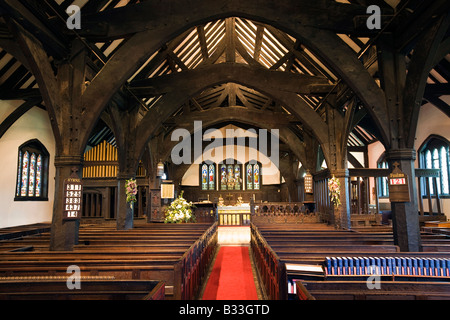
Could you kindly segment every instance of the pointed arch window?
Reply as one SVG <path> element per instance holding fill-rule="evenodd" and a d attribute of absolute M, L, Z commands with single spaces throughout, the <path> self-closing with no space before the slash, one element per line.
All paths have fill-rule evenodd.
<path fill-rule="evenodd" d="M 220 190 L 242 190 L 242 164 L 234 160 L 229 159 L 219 164 L 219 172 L 220 186 Z"/>
<path fill-rule="evenodd" d="M 379 177 L 377 182 L 378 190 L 378 196 L 381 198 L 385 198 L 389 197 L 388 178 L 389 177 Z M 384 153 L 383 156 L 379 159 L 377 163 L 377 167 L 381 169 L 387 169 L 389 168 L 388 163 L 385 159 Z"/>
<path fill-rule="evenodd" d="M 427 169 L 440 169 L 440 176 L 436 178 L 437 186 L 437 191 L 432 181 L 433 178 L 429 178 L 430 191 L 431 195 L 440 194 L 438 195 L 450 196 L 450 165 L 449 142 L 443 137 L 432 135 L 423 144 L 420 149 L 420 167 Z M 424 184 L 424 181 L 420 182 Z M 425 188 L 421 189 L 425 191 Z"/>
<path fill-rule="evenodd" d="M 18 152 L 17 183 L 16 181 L 15 200 L 18 201 L 48 201 L 48 168 L 49 154 L 47 150 L 39 141 L 35 139 L 27 142 L 20 146 Z"/>
<path fill-rule="evenodd" d="M 216 188 L 216 165 L 213 163 L 202 163 L 200 167 L 200 176 L 201 186 L 202 190 L 215 190 Z"/>
<path fill-rule="evenodd" d="M 246 189 L 249 190 L 260 190 L 261 184 L 261 165 L 258 161 L 254 163 L 250 162 L 246 164 Z"/>

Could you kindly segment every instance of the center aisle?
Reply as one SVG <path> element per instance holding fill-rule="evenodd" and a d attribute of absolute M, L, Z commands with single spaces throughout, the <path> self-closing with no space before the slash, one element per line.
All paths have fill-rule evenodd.
<path fill-rule="evenodd" d="M 203 295 L 203 300 L 257 300 L 258 298 L 256 287 L 254 281 L 250 259 L 248 246 L 221 246 L 218 253 Z"/>

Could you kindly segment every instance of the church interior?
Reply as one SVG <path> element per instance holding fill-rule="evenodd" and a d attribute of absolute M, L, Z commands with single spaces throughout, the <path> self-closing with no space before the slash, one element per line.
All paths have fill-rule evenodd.
<path fill-rule="evenodd" d="M 294 300 L 387 300 L 450 300 L 450 2 L 445 0 L 257 0 L 172 0 L 168 1 L 130 0 L 0 0 L 0 300 L 40 299 L 137 300 Z"/>

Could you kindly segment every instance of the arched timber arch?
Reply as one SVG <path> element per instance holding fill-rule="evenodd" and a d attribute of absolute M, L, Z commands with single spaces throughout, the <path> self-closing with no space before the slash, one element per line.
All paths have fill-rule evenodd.
<path fill-rule="evenodd" d="M 178 110 L 181 105 L 189 99 L 206 88 L 215 85 L 227 82 L 235 82 L 246 86 L 256 90 L 266 95 L 279 102 L 293 113 L 314 135 L 322 146 L 324 150 L 328 149 L 329 140 L 328 131 L 328 126 L 316 112 L 299 98 L 295 92 L 290 92 L 289 81 L 279 81 L 274 83 L 268 87 L 265 86 L 275 72 L 280 77 L 284 76 L 290 78 L 290 74 L 283 72 L 276 72 L 262 69 L 254 70 L 248 66 L 236 64 L 219 64 L 208 67 L 206 73 L 200 72 L 196 73 L 195 81 L 186 81 L 184 86 L 177 89 L 176 91 L 167 93 L 159 100 L 157 105 L 153 106 L 144 117 L 137 128 L 136 141 L 136 151 L 141 155 L 148 141 L 153 135 L 159 127 L 161 123 Z M 328 156 L 328 152 L 324 153 Z"/>
<path fill-rule="evenodd" d="M 161 12 L 150 11 L 154 9 L 151 3 L 144 3 L 135 7 L 136 11 L 126 11 L 116 10 L 112 13 L 99 14 L 105 21 L 114 19 L 107 19 L 108 15 L 118 15 L 131 12 L 141 17 L 144 12 L 148 20 L 148 13 L 153 17 L 144 30 L 136 33 L 121 47 L 107 63 L 91 84 L 90 94 L 83 97 L 83 103 L 90 106 L 90 120 L 85 122 L 84 132 L 91 132 L 91 128 L 107 103 L 112 96 L 140 67 L 148 57 L 173 38 L 190 28 L 215 19 L 236 16 L 247 18 L 274 26 L 288 33 L 306 44 L 316 54 L 329 64 L 334 70 L 354 91 L 364 103 L 369 113 L 374 119 L 382 136 L 381 140 L 385 145 L 389 145 L 388 132 L 388 120 L 386 114 L 386 104 L 383 91 L 378 87 L 374 80 L 354 53 L 334 32 L 307 26 L 303 23 L 299 23 L 299 19 L 312 20 L 311 16 L 302 14 L 302 6 L 315 6 L 305 1 L 284 0 L 275 2 L 267 0 L 263 0 L 253 3 L 234 0 L 230 1 L 219 1 L 191 0 L 189 7 L 199 9 L 186 12 L 184 4 L 175 4 L 169 5 Z M 331 2 L 326 5 L 331 5 L 338 12 L 344 10 L 352 10 L 356 14 L 363 14 L 364 6 L 343 6 Z M 322 10 L 326 10 L 328 15 L 332 15 L 333 8 L 327 9 L 321 1 L 316 4 Z M 123 26 L 114 26 L 122 30 Z M 326 16 L 319 18 L 326 20 Z"/>

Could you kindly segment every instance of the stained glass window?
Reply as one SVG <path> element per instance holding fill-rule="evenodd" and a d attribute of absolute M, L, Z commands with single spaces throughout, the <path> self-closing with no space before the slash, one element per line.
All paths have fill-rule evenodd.
<path fill-rule="evenodd" d="M 221 190 L 226 190 L 227 188 L 227 177 L 226 166 L 227 165 L 223 164 L 221 166 Z"/>
<path fill-rule="evenodd" d="M 39 155 L 37 159 L 36 170 L 36 189 L 35 196 L 38 197 L 40 196 L 41 192 L 42 185 L 41 181 L 42 173 L 42 155 Z"/>
<path fill-rule="evenodd" d="M 30 161 L 29 173 L 29 177 L 28 196 L 32 197 L 33 195 L 34 197 L 35 185 L 35 181 L 36 175 L 35 177 L 36 169 L 35 171 L 36 161 L 36 155 L 34 152 L 31 156 Z"/>
<path fill-rule="evenodd" d="M 208 190 L 208 184 L 207 180 L 208 174 L 208 167 L 205 163 L 204 165 L 203 163 L 201 173 L 201 178 L 202 190 Z"/>
<path fill-rule="evenodd" d="M 232 162 L 228 160 L 228 164 L 223 163 L 219 164 L 220 172 L 220 190 L 242 190 L 242 164 L 237 163 L 237 161 L 232 161 Z"/>
<path fill-rule="evenodd" d="M 37 140 L 31 140 L 19 148 L 18 157 L 17 182 L 15 194 L 16 195 L 15 200 L 47 200 L 48 163 L 48 153 L 44 146 Z"/>
<path fill-rule="evenodd" d="M 253 175 L 254 179 L 253 180 L 253 184 L 254 190 L 259 190 L 260 188 L 260 171 L 259 166 L 258 164 L 254 164 L 253 167 Z"/>
<path fill-rule="evenodd" d="M 228 190 L 233 190 L 235 185 L 234 176 L 234 166 L 232 165 L 228 165 L 227 168 L 227 180 Z"/>
<path fill-rule="evenodd" d="M 253 166 L 251 164 L 247 164 L 246 174 L 247 188 L 248 190 L 252 190 L 253 188 Z"/>
<path fill-rule="evenodd" d="M 19 150 L 18 165 L 18 169 L 19 167 L 17 174 L 17 185 L 16 196 L 20 196 L 21 188 L 20 189 L 21 183 L 20 184 L 21 179 L 21 175 L 22 159 L 22 155 L 23 157 L 22 151 Z"/>
<path fill-rule="evenodd" d="M 216 173 L 216 169 L 215 164 L 213 164 L 203 163 L 200 167 L 200 177 L 201 189 L 204 190 L 215 190 L 216 188 L 216 179 L 215 177 Z"/>
<path fill-rule="evenodd" d="M 261 185 L 261 167 L 259 163 L 248 163 L 246 166 L 246 182 L 247 190 L 259 190 Z"/>
<path fill-rule="evenodd" d="M 215 166 L 214 164 L 210 164 L 209 167 L 209 190 L 215 190 Z"/>
<path fill-rule="evenodd" d="M 241 165 L 237 164 L 234 167 L 234 174 L 235 186 L 235 190 L 240 190 L 241 188 Z"/>
<path fill-rule="evenodd" d="M 430 192 L 433 196 L 437 193 L 441 195 L 450 195 L 450 173 L 449 166 L 450 168 L 449 151 L 449 142 L 444 138 L 437 136 L 432 136 L 427 139 L 423 146 L 420 148 L 421 160 L 420 167 L 428 169 L 440 169 L 440 176 L 436 178 L 426 178 L 424 179 L 429 179 Z M 424 180 L 422 180 L 423 187 L 422 188 L 424 196 L 426 192 L 426 187 L 424 184 Z M 432 179 L 436 179 L 437 191 Z"/>
<path fill-rule="evenodd" d="M 29 159 L 29 152 L 25 152 L 23 159 L 22 166 L 22 177 L 21 192 L 21 196 L 26 196 L 27 194 L 28 179 Z"/>

